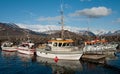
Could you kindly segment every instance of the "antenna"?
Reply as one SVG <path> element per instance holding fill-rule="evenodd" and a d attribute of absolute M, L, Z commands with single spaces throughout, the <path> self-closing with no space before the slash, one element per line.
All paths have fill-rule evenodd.
<path fill-rule="evenodd" d="M 88 26 L 87 31 L 90 31 L 90 26 L 89 28 L 90 24 L 89 25 L 90 20 L 89 17 L 87 20 L 87 24 Z"/>
<path fill-rule="evenodd" d="M 27 38 L 27 42 L 30 42 L 30 37 L 29 30 L 25 29 L 24 31 L 24 35 L 25 34 Z M 26 39 L 25 38 L 25 40 L 26 40 Z"/>
<path fill-rule="evenodd" d="M 61 24 L 60 22 L 62 31 L 61 34 L 61 38 L 63 39 L 64 38 L 63 34 L 64 36 L 64 17 L 63 13 L 64 15 L 63 10 L 63 0 L 61 0 L 61 12 L 60 10 L 61 18 Z"/>

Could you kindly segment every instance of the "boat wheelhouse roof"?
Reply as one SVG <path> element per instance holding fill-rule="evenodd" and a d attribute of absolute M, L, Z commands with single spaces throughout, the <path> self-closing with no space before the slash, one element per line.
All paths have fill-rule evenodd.
<path fill-rule="evenodd" d="M 63 43 L 70 43 L 75 42 L 71 39 L 68 39 L 64 40 L 50 40 L 47 42 L 52 42 Z"/>
<path fill-rule="evenodd" d="M 89 44 L 100 43 L 106 43 L 107 41 L 103 39 L 101 40 L 96 39 L 96 40 L 89 41 L 85 41 L 85 43 Z"/>

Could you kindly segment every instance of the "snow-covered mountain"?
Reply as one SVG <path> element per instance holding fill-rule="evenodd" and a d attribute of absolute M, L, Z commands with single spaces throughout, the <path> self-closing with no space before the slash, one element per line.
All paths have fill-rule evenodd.
<path fill-rule="evenodd" d="M 96 36 L 93 32 L 84 30 L 80 30 L 79 33 L 80 35 L 87 36 Z"/>
<path fill-rule="evenodd" d="M 61 30 L 50 30 L 46 31 L 42 32 L 42 33 L 47 34 L 53 34 L 59 32 Z"/>
<path fill-rule="evenodd" d="M 7 32 L 7 34 L 12 36 L 13 35 L 23 35 L 28 32 L 30 33 L 28 34 L 35 35 L 43 35 L 45 34 L 38 32 L 40 33 L 27 29 L 25 29 L 21 28 L 17 25 L 13 23 L 0 23 L 0 34 L 1 36 L 5 36 L 6 34 Z"/>
<path fill-rule="evenodd" d="M 109 36 L 120 35 L 120 30 L 117 30 L 113 32 L 110 31 L 102 35 L 105 36 Z"/>

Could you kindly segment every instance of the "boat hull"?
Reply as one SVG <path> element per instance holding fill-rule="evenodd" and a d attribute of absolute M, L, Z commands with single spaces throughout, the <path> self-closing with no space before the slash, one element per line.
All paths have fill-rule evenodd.
<path fill-rule="evenodd" d="M 49 58 L 53 59 L 57 58 L 57 59 L 70 60 L 79 60 L 81 58 L 82 54 L 83 53 L 54 53 L 44 52 L 36 51 L 37 56 L 44 57 L 45 58 Z"/>
<path fill-rule="evenodd" d="M 18 51 L 17 50 L 17 48 L 13 47 L 1 47 L 2 49 L 2 51 L 14 52 Z"/>
<path fill-rule="evenodd" d="M 20 53 L 30 55 L 34 55 L 35 51 L 35 49 L 21 49 L 19 47 L 17 51 Z"/>

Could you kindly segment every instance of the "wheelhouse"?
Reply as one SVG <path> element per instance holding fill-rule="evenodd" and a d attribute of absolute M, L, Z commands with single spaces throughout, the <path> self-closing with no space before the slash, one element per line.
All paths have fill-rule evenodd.
<path fill-rule="evenodd" d="M 67 39 L 63 40 L 61 39 L 57 39 L 55 40 L 50 40 L 48 41 L 48 45 L 54 47 L 67 47 L 72 46 L 72 45 L 74 41 L 71 39 Z"/>

